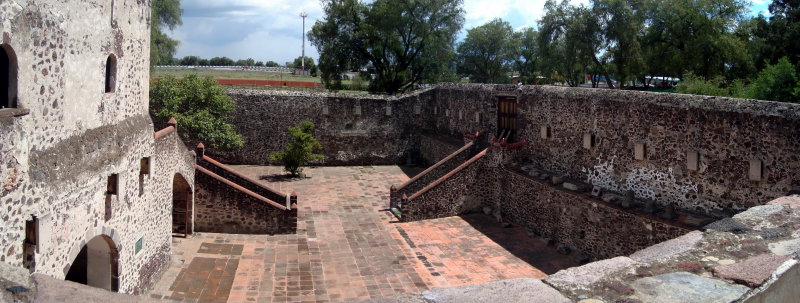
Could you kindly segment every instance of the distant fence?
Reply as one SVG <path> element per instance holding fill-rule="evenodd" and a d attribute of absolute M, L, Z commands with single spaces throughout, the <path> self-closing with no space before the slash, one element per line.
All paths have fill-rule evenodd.
<path fill-rule="evenodd" d="M 270 72 L 289 73 L 293 73 L 300 72 L 298 69 L 286 67 L 267 67 L 245 66 L 195 66 L 173 65 L 164 65 L 160 66 L 156 66 L 156 68 L 161 69 L 185 69 L 208 70 L 234 70 L 257 71 Z"/>
<path fill-rule="evenodd" d="M 316 82 L 294 81 L 265 80 L 241 79 L 215 79 L 220 85 L 239 86 L 281 86 L 288 87 L 309 88 L 314 89 L 318 88 L 322 88 L 321 84 Z"/>

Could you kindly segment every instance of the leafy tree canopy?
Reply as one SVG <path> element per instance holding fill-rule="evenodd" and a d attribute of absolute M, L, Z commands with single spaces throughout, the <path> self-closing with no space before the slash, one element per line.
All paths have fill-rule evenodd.
<path fill-rule="evenodd" d="M 316 22 L 309 35 L 311 43 L 320 51 L 319 66 L 323 82 L 330 88 L 341 87 L 341 73 L 366 67 L 376 76 L 370 84 L 370 91 L 394 94 L 413 89 L 417 84 L 438 79 L 446 70 L 453 53 L 455 39 L 464 22 L 462 0 L 377 0 L 369 2 L 358 0 L 323 0 L 325 19 Z"/>
<path fill-rule="evenodd" d="M 314 61 L 314 59 L 306 56 L 305 59 L 305 66 L 306 70 L 309 70 L 312 75 L 316 76 L 318 71 L 318 68 Z M 303 61 L 302 62 L 303 57 L 299 55 L 294 61 L 287 65 L 287 67 L 300 68 L 302 67 Z"/>
<path fill-rule="evenodd" d="M 151 39 L 150 62 L 151 66 L 162 64 L 171 63 L 178 45 L 179 41 L 172 39 L 164 33 L 165 29 L 173 30 L 178 26 L 182 24 L 181 16 L 182 12 L 180 5 L 180 0 L 152 0 L 151 7 Z"/>
<path fill-rule="evenodd" d="M 169 119 L 174 117 L 179 125 L 181 138 L 190 145 L 201 141 L 209 147 L 224 149 L 235 149 L 243 146 L 243 140 L 230 122 L 235 108 L 235 103 L 211 77 L 199 78 L 195 75 L 188 75 L 180 80 L 173 77 L 160 78 L 150 84 L 150 114 L 158 124 L 163 124 Z"/>
<path fill-rule="evenodd" d="M 505 83 L 509 82 L 509 74 L 514 53 L 512 40 L 513 30 L 509 23 L 500 19 L 495 19 L 485 24 L 468 30 L 467 35 L 463 42 L 457 48 L 459 62 L 458 69 L 459 74 L 470 77 L 471 82 L 486 83 Z"/>

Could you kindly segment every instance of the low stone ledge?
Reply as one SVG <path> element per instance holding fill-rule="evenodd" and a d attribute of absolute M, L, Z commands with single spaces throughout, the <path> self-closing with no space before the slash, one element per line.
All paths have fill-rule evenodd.
<path fill-rule="evenodd" d="M 762 285 L 772 274 L 779 267 L 785 262 L 791 259 L 787 257 L 770 254 L 762 254 L 734 264 L 726 265 L 721 265 L 713 268 L 714 275 L 721 278 L 735 281 L 742 284 L 752 287 L 756 287 Z"/>
<path fill-rule="evenodd" d="M 638 262 L 651 262 L 666 258 L 677 254 L 685 252 L 693 248 L 703 237 L 703 233 L 699 231 L 693 231 L 677 238 L 660 243 L 638 251 L 630 255 L 630 258 Z"/>
<path fill-rule="evenodd" d="M 465 303 L 504 302 L 512 303 L 517 302 L 562 303 L 572 302 L 556 290 L 539 280 L 527 278 L 514 279 L 497 281 L 484 284 L 442 288 L 429 290 L 422 293 L 425 300 L 432 303 Z"/>
<path fill-rule="evenodd" d="M 789 196 L 777 198 L 766 204 L 770 205 L 782 205 L 789 208 L 800 208 L 800 195 L 792 195 L 794 196 Z"/>
<path fill-rule="evenodd" d="M 749 209 L 738 214 L 733 216 L 733 218 L 740 221 L 740 222 L 745 221 L 759 220 L 760 221 L 766 219 L 766 218 L 783 210 L 785 208 L 781 205 L 763 205 L 759 206 L 756 206 Z"/>
<path fill-rule="evenodd" d="M 675 303 L 688 302 L 721 303 L 726 303 L 731 302 L 739 298 L 747 292 L 749 288 L 743 286 L 727 283 L 723 281 L 703 277 L 686 272 L 676 272 L 650 277 L 645 277 L 634 281 L 631 285 L 637 298 L 643 302 Z"/>
<path fill-rule="evenodd" d="M 591 285 L 607 276 L 622 270 L 631 268 L 638 262 L 628 257 L 614 257 L 616 258 L 607 259 L 586 264 L 582 266 L 570 268 L 559 271 L 545 279 L 545 282 L 563 291 L 577 289 L 588 289 Z"/>

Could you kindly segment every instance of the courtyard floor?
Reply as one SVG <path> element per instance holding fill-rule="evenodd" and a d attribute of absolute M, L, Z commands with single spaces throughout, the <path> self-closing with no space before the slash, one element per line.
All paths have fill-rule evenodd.
<path fill-rule="evenodd" d="M 387 210 L 389 184 L 400 184 L 409 178 L 399 166 L 389 166 L 308 168 L 304 171 L 308 178 L 293 181 L 280 178 L 280 167 L 248 166 L 232 166 L 238 171 L 283 192 L 297 192 L 299 199 L 298 232 L 290 235 L 247 235 L 198 233 L 186 239 L 173 238 L 173 260 L 168 270 L 150 292 L 150 297 L 192 302 L 325 302 L 356 301 L 393 296 L 403 293 L 418 293 L 431 288 L 483 283 L 497 280 L 524 277 L 541 278 L 562 268 L 579 265 L 539 239 L 530 237 L 521 227 L 502 228 L 491 218 L 481 214 L 405 223 L 399 223 Z"/>

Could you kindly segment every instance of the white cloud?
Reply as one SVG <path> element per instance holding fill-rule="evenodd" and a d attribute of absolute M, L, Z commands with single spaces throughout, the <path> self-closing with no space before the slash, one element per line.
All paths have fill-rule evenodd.
<path fill-rule="evenodd" d="M 294 1 L 290 0 L 229 0 L 225 1 L 213 0 L 192 0 L 183 2 L 184 13 L 182 17 L 184 24 L 173 32 L 173 37 L 181 41 L 176 57 L 195 55 L 206 58 L 225 56 L 234 59 L 254 58 L 259 61 L 273 60 L 282 64 L 299 56 L 301 52 L 302 20 L 299 16 L 301 11 L 305 11 L 310 15 L 306 20 L 306 31 L 310 29 L 316 19 L 322 18 L 322 9 L 319 0 Z M 318 57 L 318 52 L 306 41 L 306 55 L 314 58 Z"/>
<path fill-rule="evenodd" d="M 465 20 L 465 28 L 467 29 L 481 25 L 496 18 L 503 18 L 508 15 L 512 5 L 512 0 L 464 0 Z"/>
<path fill-rule="evenodd" d="M 272 60 L 282 63 L 292 60 L 300 55 L 301 47 L 302 22 L 299 13 L 305 10 L 309 15 L 306 24 L 306 31 L 310 30 L 315 21 L 324 18 L 320 0 L 183 0 L 182 4 L 184 11 L 183 20 L 185 24 L 174 31 L 173 36 L 182 42 L 176 56 L 196 55 L 206 58 L 218 56 L 225 56 L 235 59 L 253 58 L 262 61 Z M 543 8 L 546 0 L 464 0 L 465 20 L 464 29 L 459 36 L 463 38 L 467 29 L 482 25 L 496 18 L 501 18 L 509 22 L 516 31 L 525 27 L 535 27 L 544 13 Z M 749 0 L 753 14 L 764 11 L 771 0 Z M 318 52 L 306 41 L 306 55 L 318 59 Z M 590 0 L 570 0 L 574 4 L 589 4 Z"/>

